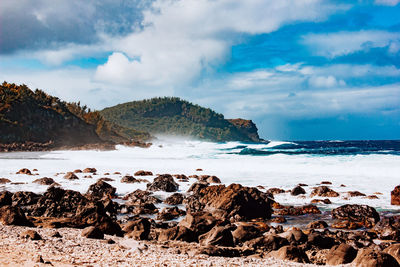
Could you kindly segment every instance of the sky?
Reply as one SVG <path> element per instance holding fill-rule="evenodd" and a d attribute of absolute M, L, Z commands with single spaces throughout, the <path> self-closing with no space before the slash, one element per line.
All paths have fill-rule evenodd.
<path fill-rule="evenodd" d="M 39 88 L 66 101 L 78 101 L 96 109 L 130 101 L 159 96 L 176 96 L 212 109 L 230 118 L 244 118 L 253 120 L 257 124 L 261 138 L 275 140 L 331 140 L 400 139 L 400 0 L 358 0 L 354 1 L 314 0 L 124 0 L 83 1 L 79 0 L 0 0 L 0 80 L 20 84 L 24 83 L 33 89 Z"/>

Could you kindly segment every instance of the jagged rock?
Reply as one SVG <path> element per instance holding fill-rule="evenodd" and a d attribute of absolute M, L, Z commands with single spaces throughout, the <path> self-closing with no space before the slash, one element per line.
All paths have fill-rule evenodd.
<path fill-rule="evenodd" d="M 270 252 L 268 255 L 278 259 L 285 260 L 293 261 L 301 263 L 309 263 L 309 260 L 303 249 L 300 248 L 295 246 L 285 246 L 278 249 L 280 250 Z"/>
<path fill-rule="evenodd" d="M 288 206 L 283 206 L 283 208 L 274 210 L 274 214 L 277 215 L 286 215 L 297 216 L 307 214 L 320 214 L 321 212 L 317 207 L 311 204 L 309 205 L 302 206 L 298 207 Z"/>
<path fill-rule="evenodd" d="M 328 249 L 332 248 L 335 244 L 335 240 L 332 237 L 324 236 L 320 233 L 316 232 L 308 234 L 308 238 L 307 243 L 310 245 L 317 247 L 321 249 Z"/>
<path fill-rule="evenodd" d="M 234 242 L 232 234 L 228 226 L 215 226 L 208 232 L 204 234 L 199 236 L 199 243 L 204 246 L 211 245 L 218 245 L 227 247 L 231 247 L 234 246 Z"/>
<path fill-rule="evenodd" d="M 386 253 L 368 248 L 364 248 L 360 250 L 359 250 L 357 255 L 353 262 L 351 262 L 357 266 L 370 267 L 378 267 L 382 266 L 389 267 L 396 267 L 400 266 L 396 259 L 392 256 Z"/>
<path fill-rule="evenodd" d="M 135 209 L 131 212 L 136 215 L 147 214 L 153 214 L 158 212 L 158 210 L 154 204 L 152 203 L 144 203 L 139 206 L 134 208 Z"/>
<path fill-rule="evenodd" d="M 179 185 L 175 182 L 172 176 L 168 174 L 163 174 L 165 175 L 160 175 L 156 178 L 154 179 L 153 183 L 151 183 L 147 184 L 147 190 L 152 191 L 160 191 L 171 192 L 175 192 L 179 189 Z"/>
<path fill-rule="evenodd" d="M 126 200 L 126 205 L 134 206 L 138 206 L 142 205 L 146 203 L 150 203 L 154 204 L 157 203 L 161 203 L 162 201 L 155 197 L 151 195 L 152 193 L 150 192 L 138 189 L 133 192 L 128 194 L 123 197 L 123 200 Z"/>
<path fill-rule="evenodd" d="M 29 169 L 25 168 L 21 169 L 15 174 L 19 174 L 32 175 L 31 171 Z"/>
<path fill-rule="evenodd" d="M 397 244 L 393 244 L 383 250 L 383 252 L 387 253 L 393 257 L 400 263 L 400 245 L 398 242 Z"/>
<path fill-rule="evenodd" d="M 278 188 L 271 188 L 266 191 L 268 194 L 272 194 L 272 195 L 285 193 L 285 190 Z"/>
<path fill-rule="evenodd" d="M 135 172 L 134 175 L 137 176 L 151 176 L 154 174 L 150 171 L 138 170 L 140 171 Z"/>
<path fill-rule="evenodd" d="M 178 240 L 179 241 L 192 242 L 197 241 L 197 237 L 195 233 L 191 230 L 183 226 L 177 226 L 170 228 L 161 230 L 161 231 L 158 237 L 158 241 Z"/>
<path fill-rule="evenodd" d="M 9 183 L 12 181 L 6 178 L 0 178 L 0 184 L 4 184 Z"/>
<path fill-rule="evenodd" d="M 273 250 L 277 250 L 282 247 L 288 245 L 289 245 L 289 243 L 287 239 L 274 234 L 268 234 L 265 236 L 261 236 L 261 237 L 250 240 L 244 243 L 244 247 L 247 247 L 253 249 L 253 250 L 260 249 L 268 252 Z"/>
<path fill-rule="evenodd" d="M 164 203 L 171 205 L 177 205 L 182 204 L 183 200 L 184 200 L 184 196 L 180 193 L 174 193 L 165 200 Z"/>
<path fill-rule="evenodd" d="M 364 227 L 370 228 L 374 226 L 380 220 L 380 216 L 374 208 L 366 205 L 362 205 L 352 204 L 354 205 L 347 204 L 332 210 L 332 217 L 339 220 L 361 223 Z"/>
<path fill-rule="evenodd" d="M 1 192 L 0 193 L 0 207 L 3 206 L 12 205 L 12 198 L 13 194 L 11 192 L 7 191 L 3 191 Z"/>
<path fill-rule="evenodd" d="M 187 211 L 194 212 L 202 210 L 207 211 L 212 211 L 213 215 L 222 219 L 227 218 L 232 218 L 235 220 L 245 219 L 262 218 L 267 219 L 271 217 L 271 204 L 270 195 L 267 194 L 260 191 L 256 188 L 244 187 L 238 184 L 231 184 L 230 186 L 226 187 L 222 185 L 209 186 L 202 189 L 197 193 L 187 198 L 186 205 Z"/>
<path fill-rule="evenodd" d="M 32 226 L 33 224 L 26 217 L 24 213 L 19 207 L 8 206 L 4 206 L 0 208 L 0 222 L 5 225 L 9 225 L 28 226 Z"/>
<path fill-rule="evenodd" d="M 327 254 L 329 250 L 327 249 L 322 249 L 315 247 L 311 247 L 311 248 L 306 250 L 305 252 L 310 262 L 310 263 L 318 265 L 326 265 L 326 254 Z"/>
<path fill-rule="evenodd" d="M 157 219 L 157 220 L 161 220 L 166 221 L 171 220 L 184 215 L 186 214 L 186 212 L 176 207 L 171 207 L 173 208 L 165 208 L 158 214 Z"/>
<path fill-rule="evenodd" d="M 214 176 L 206 175 L 200 175 L 202 176 L 198 176 L 200 177 L 198 178 L 200 182 L 215 183 L 216 183 L 220 184 L 221 182 L 221 181 L 218 177 Z"/>
<path fill-rule="evenodd" d="M 126 233 L 125 236 L 136 239 L 137 240 L 148 240 L 150 231 L 151 224 L 149 220 L 145 218 L 140 218 L 140 219 L 132 221 L 130 221 L 126 224 L 123 227 L 123 231 Z"/>
<path fill-rule="evenodd" d="M 32 230 L 26 230 L 20 234 L 20 237 L 23 238 L 33 240 L 42 240 L 42 238 L 36 231 Z"/>
<path fill-rule="evenodd" d="M 36 204 L 40 196 L 32 192 L 24 191 L 17 191 L 19 192 L 15 192 L 12 196 L 12 205 L 15 206 L 19 206 L 19 207 L 32 205 Z"/>
<path fill-rule="evenodd" d="M 88 190 L 86 193 L 86 195 L 93 198 L 98 200 L 103 198 L 104 197 L 115 197 L 116 188 L 107 183 L 103 181 L 97 181 L 97 182 L 89 186 Z"/>
<path fill-rule="evenodd" d="M 195 182 L 197 183 L 193 183 L 189 188 L 187 192 L 193 192 L 193 194 L 198 194 L 198 193 L 201 189 L 206 187 L 209 186 L 209 183 L 205 182 Z"/>
<path fill-rule="evenodd" d="M 232 233 L 233 239 L 234 237 L 235 244 L 239 244 L 258 237 L 262 235 L 262 233 L 259 228 L 253 225 L 249 224 L 240 224 Z"/>
<path fill-rule="evenodd" d="M 323 229 L 328 227 L 328 225 L 325 221 L 319 220 L 318 221 L 314 221 L 309 223 L 307 226 L 307 228 L 314 229 Z"/>
<path fill-rule="evenodd" d="M 69 172 L 62 178 L 70 180 L 75 180 L 79 179 L 73 172 Z"/>
<path fill-rule="evenodd" d="M 83 173 L 92 173 L 93 174 L 97 172 L 97 169 L 95 168 L 85 168 L 83 171 Z"/>
<path fill-rule="evenodd" d="M 44 178 L 37 179 L 32 182 L 35 183 L 43 185 L 50 185 L 54 183 L 55 183 L 54 179 L 46 177 L 42 177 Z"/>
<path fill-rule="evenodd" d="M 84 229 L 83 230 L 81 235 L 84 237 L 94 239 L 104 239 L 104 233 L 97 227 L 93 226 L 89 226 Z"/>
<path fill-rule="evenodd" d="M 301 194 L 305 194 L 306 192 L 301 186 L 297 186 L 291 190 L 291 195 L 296 196 Z"/>
<path fill-rule="evenodd" d="M 317 186 L 319 187 L 315 187 L 313 191 L 311 193 L 311 197 L 315 196 L 326 197 L 338 197 L 339 195 L 340 194 L 326 186 Z"/>
<path fill-rule="evenodd" d="M 343 243 L 339 245 L 333 246 L 329 251 L 327 255 L 326 256 L 327 261 L 325 262 L 329 265 L 335 265 L 351 263 L 355 258 L 357 255 L 357 250 L 355 249 L 351 246 L 347 244 Z"/>
<path fill-rule="evenodd" d="M 393 191 L 391 191 L 391 205 L 400 205 L 400 185 L 399 185 L 395 187 Z"/>
<path fill-rule="evenodd" d="M 209 231 L 216 225 L 217 221 L 211 214 L 203 211 L 199 212 L 187 213 L 185 217 L 179 222 L 178 226 L 183 227 L 185 227 L 193 231 L 196 235 L 197 236 L 201 235 Z"/>
<path fill-rule="evenodd" d="M 125 175 L 121 180 L 120 182 L 123 183 L 140 183 L 140 181 L 134 177 L 133 176 Z"/>
<path fill-rule="evenodd" d="M 396 215 L 394 216 L 388 217 L 384 217 L 374 226 L 373 230 L 379 234 L 379 238 L 385 240 L 391 240 L 400 241 L 400 215 Z"/>

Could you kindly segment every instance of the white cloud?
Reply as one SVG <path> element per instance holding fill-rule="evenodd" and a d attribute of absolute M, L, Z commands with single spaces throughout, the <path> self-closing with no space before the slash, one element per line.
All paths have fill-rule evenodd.
<path fill-rule="evenodd" d="M 366 30 L 355 32 L 341 32 L 322 34 L 310 34 L 303 36 L 301 42 L 310 48 L 314 54 L 326 57 L 332 58 L 353 53 L 371 48 L 380 48 L 392 45 L 399 44 L 400 40 L 400 32 L 394 32 Z"/>
<path fill-rule="evenodd" d="M 268 33 L 276 30 L 283 25 L 296 21 L 319 21 L 325 19 L 330 14 L 349 7 L 342 5 L 334 5 L 322 0 L 300 0 L 296 1 L 284 0 L 279 1 L 271 0 L 254 0 L 242 1 L 220 0 L 211 1 L 205 0 L 160 1 L 154 3 L 152 9 L 144 12 L 143 29 L 134 32 L 114 44 L 114 52 L 123 53 L 126 59 L 122 59 L 121 54 L 113 54 L 105 64 L 99 67 L 96 76 L 99 81 L 117 84 L 134 84 L 140 87 L 157 86 L 175 87 L 187 84 L 198 76 L 201 72 L 212 71 L 214 65 L 222 62 L 229 57 L 230 47 L 241 38 L 242 34 L 251 34 Z"/>
<path fill-rule="evenodd" d="M 398 4 L 399 2 L 400 4 L 400 0 L 375 0 L 375 4 L 379 5 L 383 5 L 394 6 Z"/>

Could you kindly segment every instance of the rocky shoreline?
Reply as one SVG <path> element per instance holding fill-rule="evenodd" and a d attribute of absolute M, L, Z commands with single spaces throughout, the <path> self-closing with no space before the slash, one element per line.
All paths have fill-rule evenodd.
<path fill-rule="evenodd" d="M 111 179 L 105 174 L 90 186 L 85 194 L 76 191 L 63 189 L 51 178 L 43 177 L 32 182 L 49 186 L 44 194 L 23 191 L 15 192 L 1 191 L 0 196 L 1 248 L 0 265 L 22 265 L 31 260 L 36 264 L 71 265 L 141 265 L 210 266 L 261 265 L 296 266 L 304 264 L 333 265 L 348 264 L 366 266 L 400 266 L 400 215 L 388 216 L 379 213 L 372 207 L 365 205 L 349 204 L 338 207 L 330 211 L 331 221 L 315 220 L 300 228 L 285 225 L 287 218 L 299 218 L 321 214 L 321 210 L 313 203 L 302 206 L 285 206 L 277 202 L 273 196 L 286 191 L 280 188 L 246 187 L 239 184 L 223 185 L 218 177 L 209 175 L 160 174 L 152 180 L 153 172 L 141 170 L 121 178 L 121 183 L 146 183 L 146 190 L 138 189 L 124 196 L 119 196 L 113 186 L 108 183 Z M 331 189 L 329 181 L 324 181 L 312 190 L 311 195 L 318 196 L 318 201 L 328 202 L 330 197 L 336 197 L 340 194 Z M 77 180 L 82 173 L 88 178 L 97 176 L 95 167 L 64 173 L 64 179 Z M 303 183 L 295 186 L 290 192 L 293 197 L 306 194 Z M 392 190 L 392 205 L 400 202 L 400 186 Z M 189 183 L 189 179 L 197 179 L 186 192 L 179 190 L 181 183 Z M 17 173 L 29 176 L 35 171 L 21 168 Z M 167 199 L 160 198 L 157 192 L 169 192 Z M 348 191 L 349 197 L 363 194 L 356 191 Z M 2 178 L 2 183 L 11 183 L 10 179 Z"/>

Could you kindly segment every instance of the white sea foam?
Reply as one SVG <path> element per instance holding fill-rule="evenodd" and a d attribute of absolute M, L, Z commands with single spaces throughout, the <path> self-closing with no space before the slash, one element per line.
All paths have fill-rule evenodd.
<path fill-rule="evenodd" d="M 51 177 L 65 188 L 86 192 L 90 184 L 94 183 L 98 178 L 107 177 L 114 179 L 110 184 L 116 187 L 118 195 L 123 195 L 139 188 L 145 190 L 145 183 L 137 184 L 130 184 L 120 183 L 121 177 L 126 174 L 132 174 L 138 170 L 149 170 L 156 174 L 160 173 L 181 174 L 208 174 L 218 176 L 224 184 L 238 183 L 248 186 L 278 187 L 289 190 L 299 183 L 304 183 L 310 185 L 306 189 L 308 196 L 314 186 L 318 185 L 322 181 L 329 181 L 333 183 L 331 188 L 343 194 L 339 197 L 330 199 L 333 203 L 330 207 L 352 203 L 364 203 L 382 209 L 388 209 L 400 212 L 398 207 L 390 205 L 390 191 L 400 183 L 399 175 L 400 171 L 400 156 L 390 155 L 321 156 L 305 155 L 290 155 L 278 154 L 266 156 L 258 156 L 230 154 L 228 148 L 233 148 L 242 144 L 238 142 L 232 142 L 220 144 L 196 141 L 171 141 L 159 140 L 150 148 L 143 148 L 118 146 L 116 151 L 61 151 L 41 153 L 34 152 L 0 153 L 0 177 L 8 178 L 14 182 L 21 182 L 25 184 L 16 185 L 6 184 L 0 186 L 2 190 L 18 191 L 22 190 L 42 193 L 48 187 L 31 183 L 34 179 L 44 177 Z M 79 180 L 71 181 L 63 179 L 63 175 L 54 176 L 59 172 L 65 172 L 94 166 L 98 171 L 94 179 L 83 178 L 83 174 L 78 174 Z M 278 202 L 285 204 L 306 204 L 310 202 L 310 198 L 293 197 L 288 194 L 275 195 Z M 362 197 L 353 197 L 348 200 L 344 199 L 344 192 L 356 190 L 369 195 L 380 191 L 379 199 L 366 199 Z M 19 175 L 15 174 L 20 168 L 38 169 L 39 176 Z M 180 183 L 180 191 L 184 192 L 189 188 L 189 183 Z M 158 192 L 164 199 L 169 194 Z M 275 146 L 285 142 L 275 142 L 269 147 Z M 196 168 L 202 168 L 203 172 L 196 172 Z M 113 175 L 117 171 L 123 175 Z M 147 177 L 150 181 L 156 176 Z M 339 187 L 342 183 L 347 187 Z M 102 175 L 107 172 L 112 175 Z"/>

